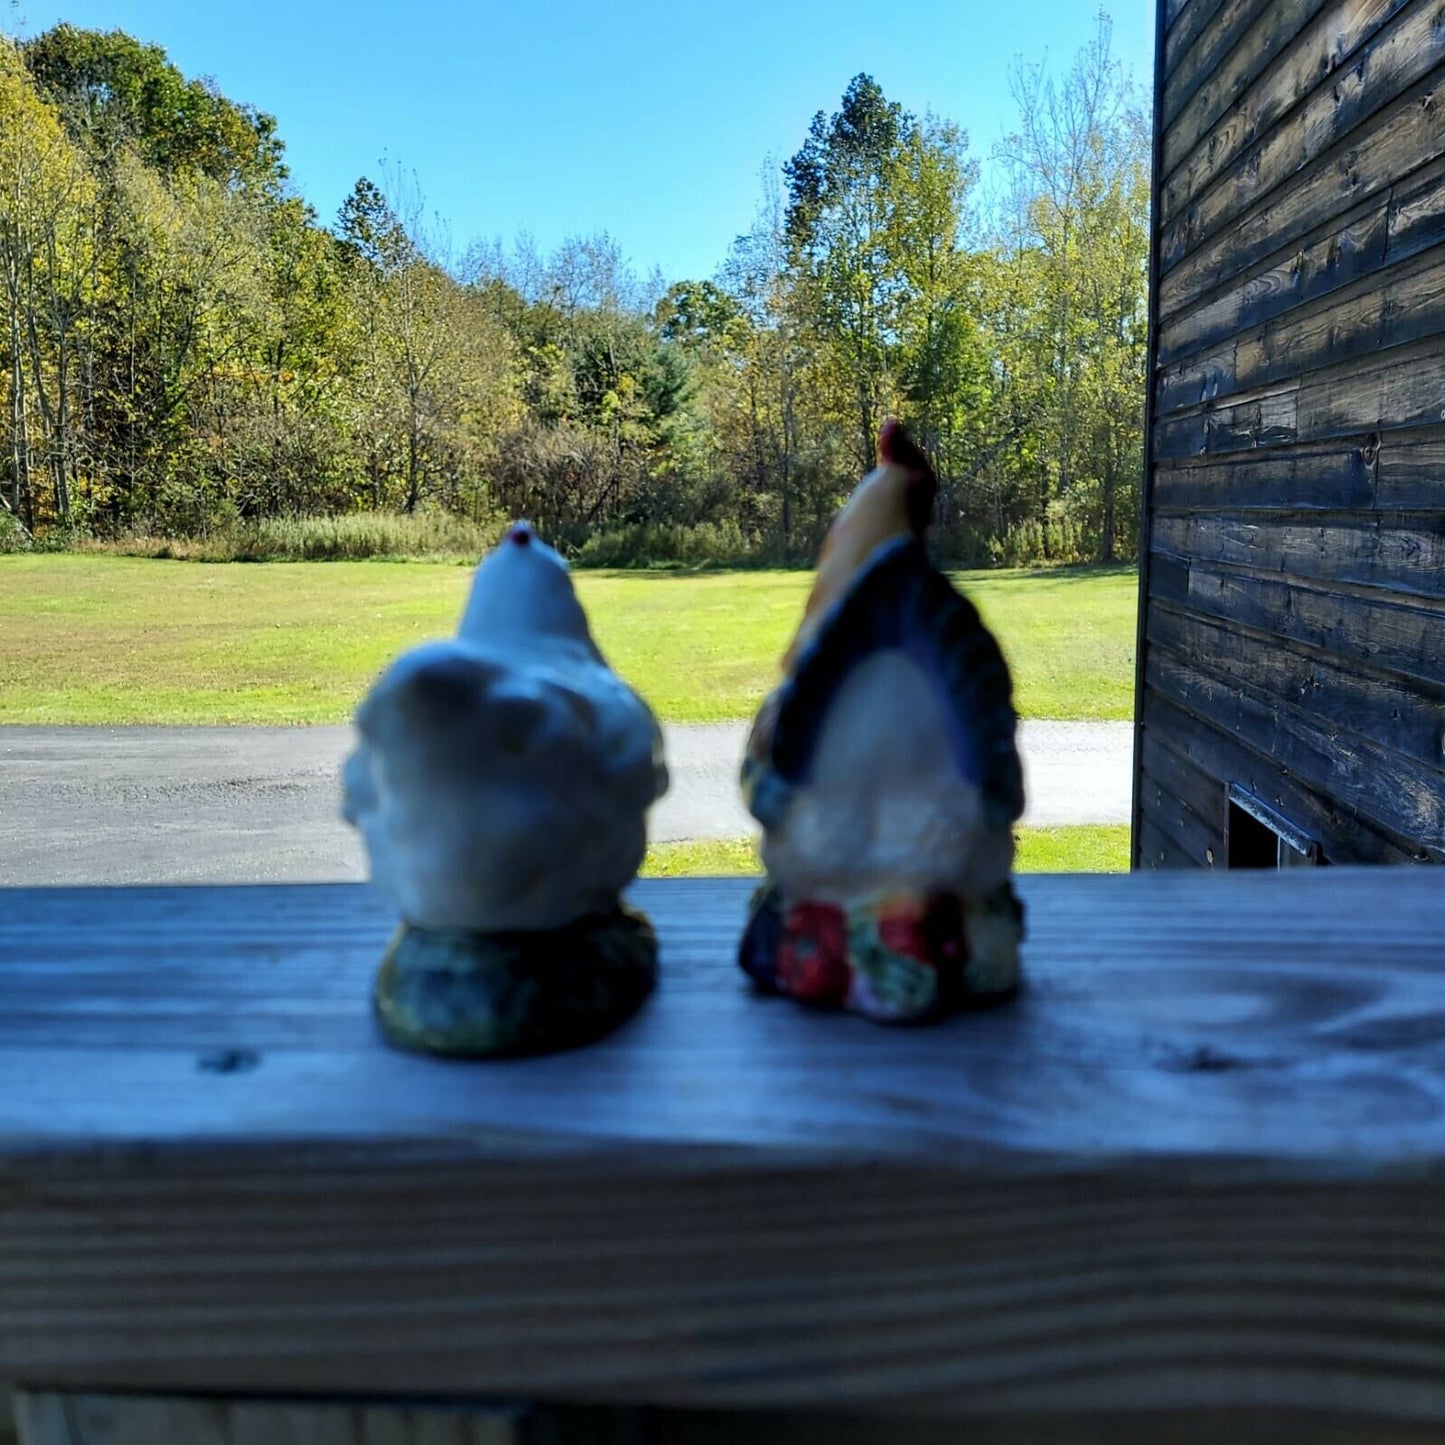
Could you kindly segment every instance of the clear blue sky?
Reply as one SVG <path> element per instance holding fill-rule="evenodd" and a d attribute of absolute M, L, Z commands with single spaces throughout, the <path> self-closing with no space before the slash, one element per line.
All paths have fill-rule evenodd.
<path fill-rule="evenodd" d="M 965 126 L 981 159 L 1013 123 L 1007 71 L 1018 54 L 1063 70 L 1093 29 L 1093 0 L 917 0 L 897 6 L 852 0 L 736 0 L 732 3 L 582 0 L 414 0 L 408 4 L 361 0 L 22 0 L 16 13 L 0 0 L 0 19 L 12 30 L 17 12 L 32 35 L 63 19 L 87 28 L 120 28 L 163 45 L 183 72 L 213 77 L 225 94 L 275 114 L 296 185 L 328 224 L 358 175 L 376 175 L 382 154 L 417 176 L 431 211 L 447 219 L 454 243 L 530 234 L 547 250 L 569 234 L 609 231 L 643 274 L 657 265 L 668 279 L 711 275 L 755 213 L 764 161 L 796 151 L 814 111 L 835 109 L 849 78 L 865 70 L 909 110 L 932 110 Z M 1114 21 L 1114 48 L 1146 94 L 1152 62 L 1154 0 L 1105 0 Z"/>

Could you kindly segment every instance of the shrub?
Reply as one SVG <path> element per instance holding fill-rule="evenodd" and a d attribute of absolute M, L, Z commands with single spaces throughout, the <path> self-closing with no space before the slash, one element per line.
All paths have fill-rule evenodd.
<path fill-rule="evenodd" d="M 32 545 L 31 538 L 19 520 L 9 510 L 0 510 L 0 554 L 28 551 Z"/>
<path fill-rule="evenodd" d="M 475 561 L 497 543 L 504 525 L 499 521 L 477 522 L 438 510 L 412 514 L 354 513 L 331 517 L 278 517 L 246 521 L 232 520 L 208 530 L 206 535 L 176 538 L 141 534 L 83 546 L 83 550 L 198 561 L 314 561 L 418 558 Z"/>
<path fill-rule="evenodd" d="M 586 568 L 632 568 L 670 566 L 732 568 L 767 565 L 769 558 L 745 534 L 737 522 L 728 520 L 689 525 L 658 523 L 629 525 L 594 534 L 574 554 L 575 565 Z"/>

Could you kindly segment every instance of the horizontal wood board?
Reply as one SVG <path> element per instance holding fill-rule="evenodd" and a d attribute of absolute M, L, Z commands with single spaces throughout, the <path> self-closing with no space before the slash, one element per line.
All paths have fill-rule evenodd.
<path fill-rule="evenodd" d="M 1445 1176 L 1445 890 L 1420 870 L 1022 878 L 1029 919 L 1026 992 L 1008 1008 L 926 1029 L 890 1030 L 752 995 L 732 962 L 748 881 L 659 881 L 636 888 L 662 939 L 663 985 L 635 1022 L 595 1049 L 544 1060 L 466 1065 L 400 1055 L 382 1045 L 367 1007 L 368 982 L 392 921 L 364 886 L 7 891 L 0 905 L 0 1375 L 48 1389 L 549 1399 L 698 1407 L 939 1413 L 997 1422 L 1171 1421 L 1304 1417 L 1413 1429 L 1445 1426 L 1445 1219 L 1437 1206 Z"/>
<path fill-rule="evenodd" d="M 1136 760 L 1135 863 L 1153 868 L 1225 862 L 1224 801 L 1230 785 L 1265 787 L 1286 819 L 1326 844 L 1333 863 L 1445 860 L 1445 302 L 1445 2 L 1433 0 L 1280 0 L 1256 6 L 1241 1 L 1167 14 L 1156 117 L 1159 172 L 1154 244 L 1153 342 Z M 1196 771 L 1170 771 L 1154 742 Z M 1218 789 L 1216 803 L 1202 803 L 1200 772 Z"/>

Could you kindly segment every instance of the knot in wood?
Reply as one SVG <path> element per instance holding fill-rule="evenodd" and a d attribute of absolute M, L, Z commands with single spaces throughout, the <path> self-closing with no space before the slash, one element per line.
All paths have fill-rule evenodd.
<path fill-rule="evenodd" d="M 217 1074 L 242 1074 L 251 1072 L 260 1064 L 260 1055 L 249 1049 L 226 1049 L 202 1055 L 197 1059 L 197 1067 L 199 1071 Z"/>

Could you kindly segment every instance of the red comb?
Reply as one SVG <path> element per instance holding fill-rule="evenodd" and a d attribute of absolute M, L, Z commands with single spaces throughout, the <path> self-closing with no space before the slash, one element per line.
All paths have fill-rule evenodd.
<path fill-rule="evenodd" d="M 910 525 L 915 535 L 922 537 L 930 524 L 937 491 L 937 479 L 927 456 L 908 436 L 900 422 L 890 418 L 881 427 L 878 440 L 879 464 L 896 466 L 911 474 L 906 493 Z"/>
<path fill-rule="evenodd" d="M 909 438 L 900 422 L 895 419 L 888 419 L 881 428 L 878 439 L 877 450 L 880 463 L 898 466 L 913 471 L 931 474 L 932 469 L 927 458 L 920 448 Z"/>

